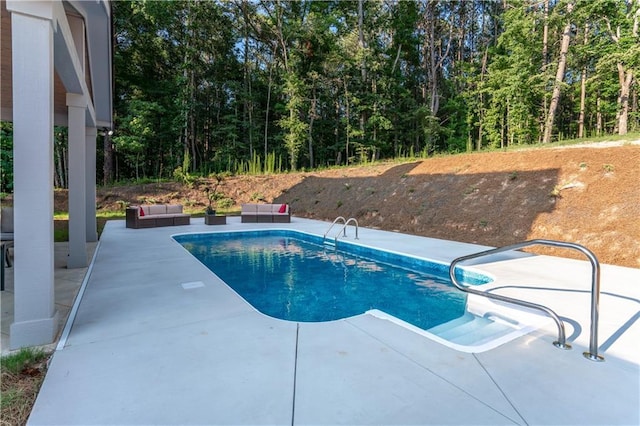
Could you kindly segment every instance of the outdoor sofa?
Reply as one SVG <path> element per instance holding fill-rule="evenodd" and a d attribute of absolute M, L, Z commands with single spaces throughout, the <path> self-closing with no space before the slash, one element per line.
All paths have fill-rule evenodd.
<path fill-rule="evenodd" d="M 291 210 L 288 204 L 241 204 L 241 223 L 289 223 L 291 216 Z"/>
<path fill-rule="evenodd" d="M 146 228 L 181 225 L 190 225 L 190 215 L 183 212 L 183 205 L 159 205 L 149 205 L 131 206 L 126 209 L 126 227 L 135 229 L 140 228 Z"/>

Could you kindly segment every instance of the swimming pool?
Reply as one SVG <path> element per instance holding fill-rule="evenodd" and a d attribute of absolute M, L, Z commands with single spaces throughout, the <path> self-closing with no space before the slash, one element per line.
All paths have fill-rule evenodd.
<path fill-rule="evenodd" d="M 381 311 L 421 329 L 426 330 L 463 316 L 466 310 L 467 294 L 456 290 L 448 279 L 448 265 L 371 248 L 339 240 L 337 247 L 326 247 L 320 237 L 292 230 L 266 230 L 177 235 L 173 238 L 234 290 L 257 310 L 272 317 L 291 321 L 308 322 L 331 321 L 358 315 L 373 310 Z M 469 284 L 483 284 L 491 281 L 488 276 L 460 270 L 460 279 Z"/>

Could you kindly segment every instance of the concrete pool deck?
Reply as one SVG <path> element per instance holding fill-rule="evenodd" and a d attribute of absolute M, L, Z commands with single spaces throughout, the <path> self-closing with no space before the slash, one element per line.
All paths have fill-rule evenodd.
<path fill-rule="evenodd" d="M 193 225 L 150 229 L 126 229 L 123 221 L 109 221 L 104 230 L 68 335 L 62 337 L 28 423 L 34 425 L 66 424 L 523 424 L 640 424 L 640 270 L 603 264 L 600 307 L 599 352 L 606 360 L 600 364 L 584 358 L 589 336 L 590 266 L 587 262 L 543 256 L 506 255 L 472 266 L 496 278 L 492 285 L 498 291 L 547 305 L 563 318 L 573 350 L 561 350 L 551 345 L 558 335 L 554 323 L 489 351 L 474 354 L 456 351 L 386 320 L 366 315 L 325 323 L 294 323 L 262 316 L 171 238 L 172 234 L 285 227 L 323 235 L 329 223 L 292 217 L 291 224 L 240 224 L 240 217 L 229 217 L 226 226 L 205 226 L 202 219 L 192 219 Z M 361 228 L 360 243 L 446 262 L 486 247 Z M 204 286 L 181 285 L 200 281 Z"/>

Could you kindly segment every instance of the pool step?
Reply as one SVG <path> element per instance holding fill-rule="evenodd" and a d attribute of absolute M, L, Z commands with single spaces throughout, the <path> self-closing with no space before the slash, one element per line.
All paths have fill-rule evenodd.
<path fill-rule="evenodd" d="M 513 332 L 516 328 L 509 324 L 495 319 L 491 317 L 482 317 L 466 312 L 463 316 L 432 328 L 427 331 L 441 338 L 453 343 L 461 345 L 478 345 L 501 337 Z"/>
<path fill-rule="evenodd" d="M 391 321 L 428 338 L 456 350 L 469 353 L 480 353 L 497 347 L 537 329 L 550 322 L 550 318 L 531 310 L 471 294 L 468 295 L 465 313 L 457 318 L 426 330 L 415 326 L 377 309 L 368 310 L 367 313 L 375 317 Z"/>

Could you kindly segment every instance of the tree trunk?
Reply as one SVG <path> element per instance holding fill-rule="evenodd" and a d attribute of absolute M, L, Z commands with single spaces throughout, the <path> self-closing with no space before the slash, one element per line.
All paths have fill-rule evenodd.
<path fill-rule="evenodd" d="M 479 96 L 479 112 L 478 110 L 479 120 L 478 136 L 477 145 L 477 149 L 479 152 L 482 148 L 483 134 L 484 103 L 484 98 L 483 93 L 481 90 Z M 488 54 L 489 46 L 487 43 L 483 56 L 482 63 L 480 80 L 480 84 L 483 84 L 485 75 L 487 70 Z"/>
<path fill-rule="evenodd" d="M 266 159 L 268 152 L 268 136 L 269 116 L 270 104 L 272 88 L 272 77 L 273 67 L 270 65 L 266 65 L 269 67 L 268 90 L 267 95 L 267 99 L 265 111 L 265 117 L 264 140 L 264 155 Z"/>
<path fill-rule="evenodd" d="M 359 46 L 362 51 L 361 73 L 362 83 L 362 87 L 366 87 L 367 75 L 366 60 L 366 56 L 364 53 L 366 46 L 364 36 L 364 15 L 363 4 L 364 0 L 358 0 L 358 28 Z M 361 136 L 361 140 L 364 144 L 365 136 L 365 127 L 366 117 L 364 109 L 360 113 L 359 121 Z"/>
<path fill-rule="evenodd" d="M 603 128 L 603 120 L 601 108 L 601 97 L 599 91 L 596 100 L 596 136 L 600 136 L 602 132 Z"/>
<path fill-rule="evenodd" d="M 619 105 L 617 126 L 619 135 L 626 135 L 628 130 L 629 97 L 631 84 L 633 80 L 633 71 L 629 69 L 625 71 L 622 62 L 617 64 L 620 86 L 620 94 L 618 100 Z"/>
<path fill-rule="evenodd" d="M 312 90 L 313 96 L 311 101 L 311 105 L 309 113 L 309 120 L 308 139 L 309 161 L 309 165 L 312 170 L 314 167 L 314 161 L 313 138 L 313 127 L 314 121 L 317 115 L 317 108 L 316 110 L 317 103 L 317 99 L 316 90 L 314 86 Z"/>
<path fill-rule="evenodd" d="M 548 63 L 548 31 L 549 27 L 548 23 L 549 5 L 549 0 L 544 0 L 543 5 L 543 19 L 544 23 L 543 30 L 543 38 L 542 61 L 542 69 L 545 73 Z"/>
<path fill-rule="evenodd" d="M 632 100 L 631 111 L 634 112 L 638 112 L 638 92 L 639 91 L 635 90 L 633 91 Z M 631 131 L 636 131 L 638 128 L 638 124 L 640 124 L 640 119 L 636 118 L 632 124 L 631 125 Z"/>
<path fill-rule="evenodd" d="M 546 77 L 547 69 L 549 64 L 548 45 L 548 38 L 549 26 L 548 22 L 549 14 L 549 0 L 544 0 L 543 9 L 543 19 L 544 23 L 543 30 L 543 37 L 542 60 L 541 69 L 546 81 Z M 544 134 L 544 126 L 547 121 L 548 116 L 547 115 L 548 108 L 547 107 L 547 98 L 546 94 L 542 97 L 543 103 L 541 111 L 540 130 L 540 134 Z"/>
<path fill-rule="evenodd" d="M 560 56 L 553 89 L 552 96 L 549 107 L 549 111 L 547 117 L 544 130 L 543 143 L 547 143 L 551 142 L 551 139 L 555 116 L 558 105 L 561 92 L 561 87 L 564 77 L 571 35 L 571 24 L 569 20 L 564 28 L 561 43 Z M 573 8 L 573 4 L 569 3 L 567 6 L 567 14 L 569 15 Z"/>
<path fill-rule="evenodd" d="M 345 150 L 346 158 L 345 156 L 346 165 L 349 165 L 349 153 L 350 131 L 350 107 L 349 98 L 346 79 L 344 81 L 345 94 L 346 118 L 345 116 L 346 122 L 346 139 Z"/>
<path fill-rule="evenodd" d="M 586 101 L 586 86 L 587 70 L 586 65 L 582 67 L 581 77 L 581 81 L 580 104 L 580 111 L 578 123 L 578 138 L 583 138 L 584 136 L 585 107 Z M 584 30 L 584 45 L 586 46 L 588 42 L 588 35 L 589 27 L 587 23 Z"/>
<path fill-rule="evenodd" d="M 244 86 L 243 101 L 244 113 L 243 126 L 248 137 L 249 153 L 250 158 L 254 158 L 254 150 L 252 136 L 252 118 L 250 102 L 250 92 L 251 94 L 249 71 L 249 38 L 246 11 L 246 4 L 244 1 L 242 5 L 244 16 L 245 16 L 243 29 L 244 31 L 243 78 L 243 88 Z"/>
<path fill-rule="evenodd" d="M 103 185 L 107 185 L 113 182 L 113 150 L 110 136 L 108 131 L 105 131 L 104 135 L 103 144 L 104 155 L 103 170 Z"/>

